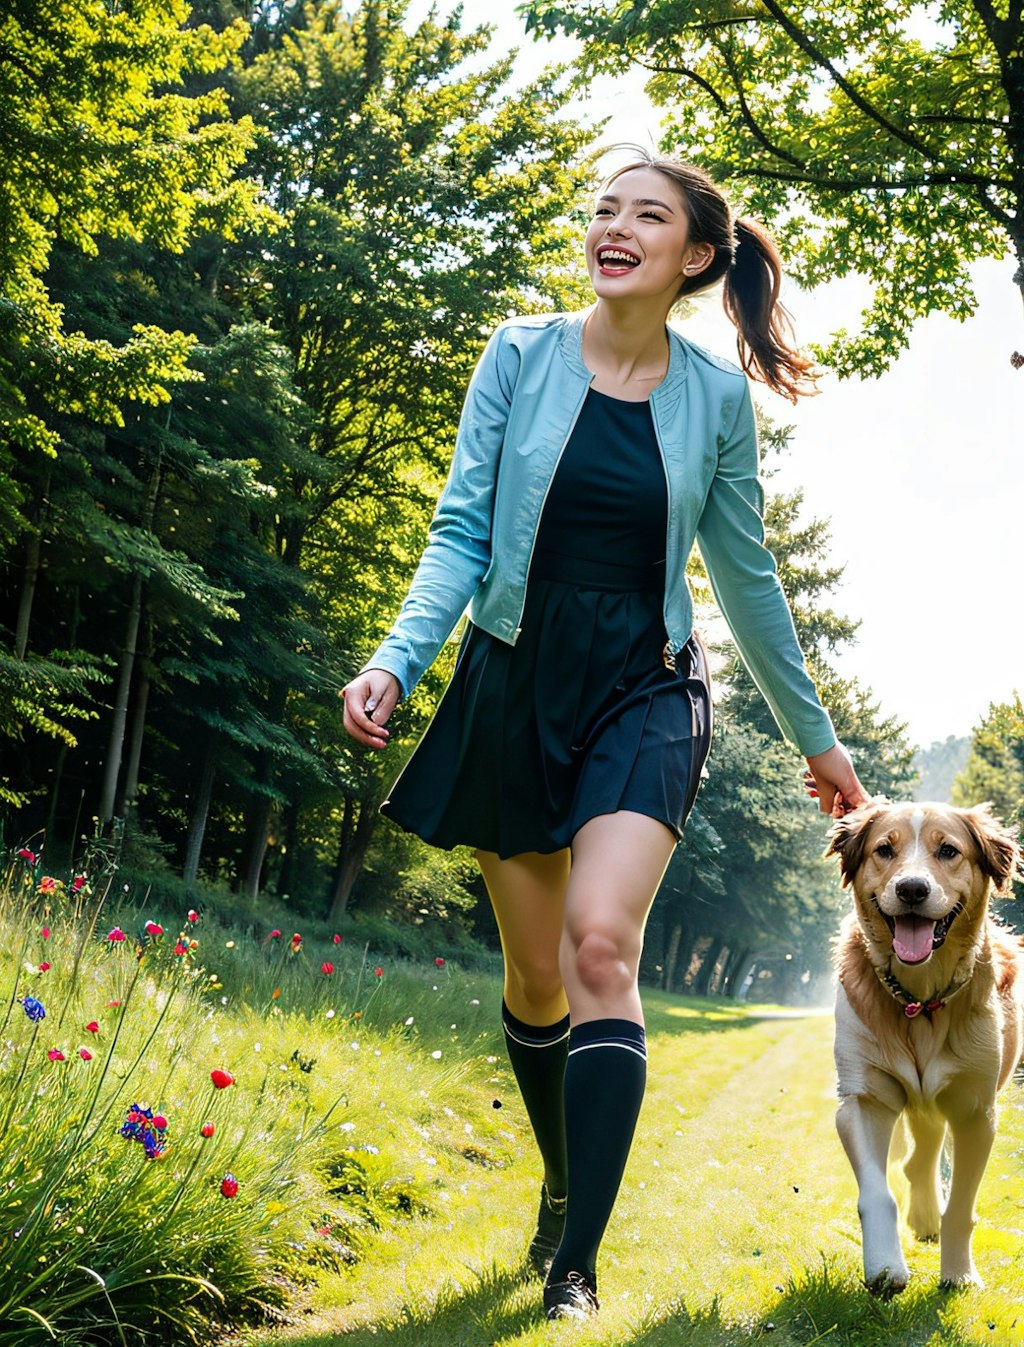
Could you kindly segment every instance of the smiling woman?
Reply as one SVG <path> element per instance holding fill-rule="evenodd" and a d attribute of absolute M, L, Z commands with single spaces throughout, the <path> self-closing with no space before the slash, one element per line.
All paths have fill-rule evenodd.
<path fill-rule="evenodd" d="M 703 646 L 694 630 L 685 566 L 695 538 L 738 648 L 787 738 L 804 754 L 822 810 L 841 814 L 866 798 L 806 670 L 772 557 L 764 546 L 757 442 L 747 374 L 793 399 L 814 389 L 810 362 L 794 345 L 779 301 L 780 261 L 770 238 L 752 221 L 736 220 L 719 188 L 694 166 L 654 158 L 624 165 L 601 186 L 585 246 L 595 302 L 587 312 L 510 318 L 492 336 L 470 383 L 449 476 L 414 583 L 391 632 L 345 692 L 345 727 L 359 742 L 378 751 L 388 745 L 388 716 L 432 661 L 467 605 L 470 618 L 453 679 L 424 737 L 381 810 L 434 846 L 474 846 L 495 912 L 505 959 L 503 1021 L 508 1049 L 545 1166 L 538 1218 L 526 1259 L 543 1276 L 548 1317 L 584 1316 L 597 1311 L 597 1254 L 628 1156 L 646 1080 L 646 1042 L 637 978 L 647 912 L 696 796 L 710 744 L 711 708 Z M 710 355 L 666 326 L 674 305 L 718 281 L 737 332 L 742 369 Z"/>

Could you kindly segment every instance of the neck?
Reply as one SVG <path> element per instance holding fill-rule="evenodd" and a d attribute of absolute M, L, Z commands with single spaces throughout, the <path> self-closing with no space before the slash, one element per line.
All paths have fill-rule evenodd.
<path fill-rule="evenodd" d="M 589 368 L 596 374 L 605 374 L 622 383 L 635 382 L 658 383 L 664 376 L 668 365 L 667 313 L 649 303 L 628 305 L 611 303 L 599 299 L 588 317 L 584 330 L 584 358 Z"/>

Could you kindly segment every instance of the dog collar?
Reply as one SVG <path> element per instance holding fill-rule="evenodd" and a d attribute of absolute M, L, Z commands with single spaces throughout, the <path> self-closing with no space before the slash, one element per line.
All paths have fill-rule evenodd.
<path fill-rule="evenodd" d="M 922 1014 L 930 1020 L 935 1012 L 943 1008 L 969 981 L 969 976 L 954 980 L 941 992 L 925 1001 L 915 998 L 907 991 L 893 974 L 876 967 L 874 971 L 882 984 L 896 1000 L 902 1004 L 904 1016 L 911 1020 Z"/>

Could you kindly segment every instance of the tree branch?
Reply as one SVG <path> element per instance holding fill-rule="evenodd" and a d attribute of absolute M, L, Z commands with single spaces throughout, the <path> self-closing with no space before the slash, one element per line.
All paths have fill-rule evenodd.
<path fill-rule="evenodd" d="M 998 223 L 1009 231 L 1014 219 L 989 199 L 984 187 L 979 187 L 977 197 L 984 210 Z"/>
<path fill-rule="evenodd" d="M 942 185 L 973 186 L 983 189 L 989 187 L 1003 187 L 1013 191 L 1015 185 L 1012 181 L 965 173 L 937 173 L 919 177 L 890 180 L 879 178 L 847 179 L 813 177 L 807 174 L 788 173 L 758 165 L 756 170 L 748 170 L 748 176 L 817 187 L 824 190 L 847 191 L 875 190 L 900 191 Z"/>
<path fill-rule="evenodd" d="M 748 105 L 742 85 L 742 79 L 736 68 L 732 54 L 723 49 L 722 53 L 733 81 L 733 86 L 739 103 L 742 119 L 752 134 L 767 151 L 777 158 L 797 168 L 805 168 L 804 161 L 775 145 L 758 124 Z"/>

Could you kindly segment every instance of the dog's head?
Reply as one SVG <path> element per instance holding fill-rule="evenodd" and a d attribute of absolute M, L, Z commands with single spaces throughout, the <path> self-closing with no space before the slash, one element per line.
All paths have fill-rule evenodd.
<path fill-rule="evenodd" d="M 953 930 L 963 934 L 963 942 L 972 942 L 985 915 L 990 891 L 1005 892 L 1020 869 L 1021 854 L 1013 835 L 983 805 L 969 810 L 935 803 L 889 803 L 875 800 L 837 821 L 826 853 L 839 857 L 843 886 L 852 885 L 861 926 L 876 949 L 890 943 L 897 960 L 906 965 L 925 964 Z"/>

